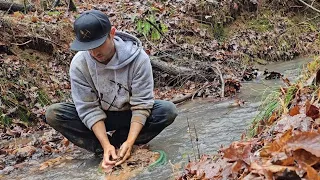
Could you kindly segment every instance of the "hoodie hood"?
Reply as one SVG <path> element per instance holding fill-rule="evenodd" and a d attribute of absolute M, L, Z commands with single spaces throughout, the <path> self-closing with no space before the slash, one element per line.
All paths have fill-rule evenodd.
<path fill-rule="evenodd" d="M 116 31 L 115 37 L 114 38 L 114 42 L 116 51 L 110 62 L 106 65 L 94 60 L 97 65 L 97 66 L 102 67 L 105 69 L 110 69 L 114 70 L 119 69 L 125 66 L 135 59 L 140 53 L 142 49 L 142 44 L 140 40 L 134 36 L 124 32 Z M 91 56 L 89 52 L 87 52 L 89 56 Z"/>

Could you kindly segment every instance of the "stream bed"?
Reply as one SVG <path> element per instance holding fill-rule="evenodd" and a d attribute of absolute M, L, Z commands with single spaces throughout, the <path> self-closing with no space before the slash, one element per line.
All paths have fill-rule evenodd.
<path fill-rule="evenodd" d="M 246 82 L 242 83 L 241 93 L 231 99 L 217 103 L 209 99 L 199 99 L 191 101 L 178 106 L 179 114 L 174 123 L 168 127 L 158 136 L 149 143 L 152 150 L 162 150 L 166 152 L 169 163 L 163 166 L 150 170 L 146 170 L 131 179 L 138 180 L 160 179 L 158 180 L 174 179 L 178 174 L 182 172 L 189 159 L 192 161 L 198 158 L 197 148 L 194 141 L 193 147 L 190 140 L 190 134 L 195 141 L 195 128 L 199 139 L 198 144 L 200 154 L 213 154 L 222 146 L 227 146 L 232 142 L 240 139 L 241 135 L 249 126 L 251 121 L 259 112 L 259 107 L 261 103 L 261 98 L 265 96 L 283 84 L 281 80 L 264 80 L 263 75 L 250 82 Z M 66 162 L 62 167 L 47 168 L 45 171 L 33 170 L 25 170 L 22 172 L 16 171 L 9 175 L 4 177 L 10 179 L 39 180 L 48 179 L 52 180 L 65 179 L 63 180 L 84 179 L 104 179 L 104 175 L 98 172 L 98 166 L 101 159 L 88 152 L 80 152 L 78 157 Z M 286 78 L 292 81 L 298 80 L 302 66 L 311 60 L 309 59 L 298 59 L 293 61 L 277 63 L 260 67 L 261 72 L 266 68 L 270 71 L 280 72 Z M 246 102 L 240 106 L 235 105 L 236 99 Z M 188 122 L 189 121 L 190 128 L 188 131 Z"/>

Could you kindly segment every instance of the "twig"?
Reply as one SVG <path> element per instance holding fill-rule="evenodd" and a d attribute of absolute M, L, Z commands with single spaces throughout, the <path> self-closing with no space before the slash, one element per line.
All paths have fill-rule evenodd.
<path fill-rule="evenodd" d="M 38 36 L 33 37 L 27 36 L 18 36 L 15 38 L 30 38 L 30 40 L 32 40 L 36 39 L 34 40 L 41 39 L 44 41 L 47 41 L 55 45 L 65 49 L 65 47 L 55 42 L 54 41 L 44 37 Z"/>
<path fill-rule="evenodd" d="M 225 83 L 221 72 L 219 67 L 217 65 L 213 64 L 211 65 L 217 69 L 220 76 L 221 82 L 221 98 L 225 98 L 224 97 Z"/>
<path fill-rule="evenodd" d="M 23 43 L 17 44 L 19 43 L 12 43 L 10 44 L 15 45 L 20 46 L 25 45 L 33 41 L 31 40 L 29 40 Z"/>
<path fill-rule="evenodd" d="M 246 64 L 242 72 L 240 77 L 243 78 L 244 75 L 246 70 L 247 70 L 247 66 Z"/>
<path fill-rule="evenodd" d="M 11 9 L 14 4 L 13 1 L 10 6 L 6 12 L 5 14 L 8 14 L 9 13 Z"/>
<path fill-rule="evenodd" d="M 187 117 L 188 129 L 190 137 L 190 139 L 192 147 L 195 160 L 196 162 L 196 156 L 194 147 L 192 138 L 190 125 Z"/>
<path fill-rule="evenodd" d="M 320 10 L 319 10 L 311 5 L 310 5 L 304 1 L 302 0 L 297 0 L 300 2 L 312 9 L 318 13 L 320 13 Z"/>
<path fill-rule="evenodd" d="M 191 93 L 181 98 L 177 99 L 171 100 L 172 103 L 177 104 L 185 101 L 186 100 L 190 99 L 193 95 L 193 93 Z"/>
<path fill-rule="evenodd" d="M 198 155 L 198 159 L 200 160 L 200 153 L 199 144 L 198 139 L 199 141 L 196 129 L 195 124 L 194 125 L 193 123 L 196 137 L 196 143 Z"/>
<path fill-rule="evenodd" d="M 207 84 L 204 85 L 193 93 L 193 95 L 191 99 L 193 100 L 195 95 L 200 91 L 205 88 L 209 87 L 213 84 L 211 83 Z"/>

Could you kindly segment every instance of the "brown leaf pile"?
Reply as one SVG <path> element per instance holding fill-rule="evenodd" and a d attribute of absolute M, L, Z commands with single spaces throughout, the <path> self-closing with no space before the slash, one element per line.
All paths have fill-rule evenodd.
<path fill-rule="evenodd" d="M 41 157 L 56 157 L 57 154 L 63 154 L 74 150 L 70 144 L 70 142 L 59 133 L 53 129 L 44 131 L 43 133 L 34 133 L 31 137 L 17 138 L 14 142 L 10 141 L 5 141 L 1 142 L 0 147 L 0 174 L 8 174 L 15 169 L 28 168 L 28 162 L 33 159 L 37 159 Z M 61 164 L 60 157 L 49 161 L 45 162 L 40 165 L 40 170 L 60 164 Z"/>
<path fill-rule="evenodd" d="M 320 96 L 311 98 L 310 94 L 319 90 L 310 86 L 303 86 L 299 82 L 294 97 L 290 102 L 288 106 L 277 109 L 270 118 L 260 122 L 260 128 L 258 130 L 258 135 L 251 139 L 244 141 L 234 142 L 228 147 L 220 150 L 218 155 L 212 157 L 204 155 L 199 162 L 192 162 L 188 164 L 183 175 L 178 179 L 244 179 L 248 180 L 255 179 L 265 179 L 269 180 L 276 179 L 297 179 L 320 180 L 320 122 L 319 105 Z M 282 93 L 286 93 L 285 88 Z"/>

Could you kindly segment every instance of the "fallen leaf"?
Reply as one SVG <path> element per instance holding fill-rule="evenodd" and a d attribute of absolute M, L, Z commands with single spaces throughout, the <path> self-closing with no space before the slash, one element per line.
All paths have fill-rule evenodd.
<path fill-rule="evenodd" d="M 290 166 L 294 165 L 294 161 L 295 159 L 293 157 L 289 156 L 284 152 L 279 152 L 281 153 L 273 154 L 273 156 L 271 160 L 272 164 L 284 166 Z"/>
<path fill-rule="evenodd" d="M 26 157 L 30 157 L 35 151 L 36 153 L 36 148 L 33 146 L 26 146 L 26 147 L 16 149 L 14 152 L 13 150 L 13 154 L 17 155 L 15 156 Z"/>
<path fill-rule="evenodd" d="M 300 107 L 299 106 L 295 106 L 289 110 L 289 114 L 290 116 L 294 116 L 300 113 L 299 110 L 300 112 Z"/>
<path fill-rule="evenodd" d="M 66 138 L 65 137 L 62 141 L 62 144 L 66 147 L 68 147 L 70 143 L 70 141 Z"/>
<path fill-rule="evenodd" d="M 259 165 L 258 163 L 255 162 L 251 163 L 251 164 L 250 168 L 254 170 L 261 170 L 260 172 L 264 173 L 262 172 L 265 170 L 269 171 L 273 173 L 282 172 L 286 170 L 294 171 L 298 168 L 291 166 L 287 166 L 275 165 L 269 164 L 271 165 Z"/>
<path fill-rule="evenodd" d="M 292 136 L 292 130 L 288 130 L 285 134 L 283 134 L 281 138 L 277 140 L 275 140 L 275 141 L 264 146 L 261 151 L 260 154 L 261 157 L 266 157 L 270 156 L 272 152 L 275 152 L 280 151 L 287 142 Z"/>
<path fill-rule="evenodd" d="M 320 157 L 320 133 L 316 132 L 302 132 L 297 135 L 296 135 L 289 139 L 284 148 L 287 151 L 294 151 L 299 149 L 303 149 L 318 157 Z"/>
<path fill-rule="evenodd" d="M 227 148 L 220 150 L 222 151 L 224 155 L 223 156 L 228 159 L 232 161 L 242 160 L 248 164 L 250 164 L 249 159 L 252 153 L 251 152 L 252 148 L 257 142 L 257 140 L 256 139 L 252 139 L 254 140 L 243 142 L 234 142 Z"/>
<path fill-rule="evenodd" d="M 320 158 L 303 149 L 299 149 L 297 150 L 292 153 L 293 155 L 292 159 L 293 158 L 296 161 L 300 163 L 304 163 L 308 165 L 312 166 L 319 162 L 320 162 Z"/>
<path fill-rule="evenodd" d="M 294 116 L 284 115 L 281 118 L 281 120 L 277 121 L 275 125 L 274 130 L 275 132 L 282 133 L 288 131 L 289 129 L 293 129 L 302 131 L 306 131 L 310 130 L 311 126 L 312 118 L 309 117 L 304 114 L 298 114 Z"/>
<path fill-rule="evenodd" d="M 52 152 L 52 148 L 48 145 L 44 145 L 43 147 L 42 145 L 42 149 L 47 152 L 49 153 Z"/>
<path fill-rule="evenodd" d="M 307 164 L 303 163 L 305 164 L 302 164 L 303 169 L 307 172 L 306 177 L 308 180 L 320 180 L 320 176 L 318 172 L 311 166 Z"/>
<path fill-rule="evenodd" d="M 31 18 L 31 22 L 35 23 L 38 22 L 38 18 L 36 16 L 32 16 Z"/>
<path fill-rule="evenodd" d="M 309 103 L 309 101 L 307 101 L 306 106 L 306 114 L 307 116 L 312 118 L 314 120 L 318 118 L 319 118 L 319 108 Z"/>
<path fill-rule="evenodd" d="M 24 17 L 24 15 L 18 11 L 17 11 L 13 13 L 13 16 L 17 18 L 23 19 Z"/>

